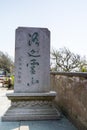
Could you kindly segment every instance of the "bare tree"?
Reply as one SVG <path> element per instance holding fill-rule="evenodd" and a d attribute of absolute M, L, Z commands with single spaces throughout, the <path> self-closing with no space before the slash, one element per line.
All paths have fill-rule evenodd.
<path fill-rule="evenodd" d="M 58 51 L 53 49 L 51 53 L 52 59 L 54 62 L 54 70 L 59 71 L 67 72 L 76 71 L 81 71 L 81 69 L 84 65 L 87 66 L 87 60 L 86 62 L 85 58 L 81 58 L 81 56 L 77 54 L 72 53 L 70 50 L 64 47 L 65 48 L 62 48 Z"/>

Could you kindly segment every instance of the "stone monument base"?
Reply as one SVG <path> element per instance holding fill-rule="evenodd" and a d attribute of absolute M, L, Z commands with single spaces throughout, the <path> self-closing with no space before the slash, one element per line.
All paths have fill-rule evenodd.
<path fill-rule="evenodd" d="M 11 106 L 7 111 L 2 118 L 2 121 L 17 121 L 22 120 L 20 121 L 29 120 L 39 120 L 56 119 L 60 119 L 60 114 L 54 106 L 53 101 L 54 97 L 55 99 L 56 93 L 54 92 L 51 92 L 47 93 L 17 93 L 7 94 L 8 99 L 12 100 L 11 101 Z"/>

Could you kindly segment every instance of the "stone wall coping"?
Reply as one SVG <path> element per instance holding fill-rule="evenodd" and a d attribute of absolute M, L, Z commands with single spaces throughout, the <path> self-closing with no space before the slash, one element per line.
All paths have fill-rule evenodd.
<path fill-rule="evenodd" d="M 40 96 L 48 96 L 48 97 L 52 96 L 56 96 L 56 92 L 54 91 L 49 91 L 51 92 L 43 93 L 7 93 L 6 95 L 7 97 L 11 96 L 15 97 L 16 96 L 21 97 L 22 96 L 24 97 L 27 96 L 25 97 L 30 96 L 32 97 L 35 96 L 33 97 L 37 96 L 35 97 Z"/>
<path fill-rule="evenodd" d="M 62 72 L 54 71 L 49 72 L 53 75 L 58 75 L 69 76 L 82 77 L 87 78 L 87 72 Z"/>

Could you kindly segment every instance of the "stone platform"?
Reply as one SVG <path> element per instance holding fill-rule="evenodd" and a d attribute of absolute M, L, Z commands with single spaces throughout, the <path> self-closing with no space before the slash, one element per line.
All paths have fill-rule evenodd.
<path fill-rule="evenodd" d="M 70 121 L 66 119 L 62 114 L 62 116 L 61 120 L 53 120 L 37 121 L 18 121 L 10 122 L 12 121 L 8 122 L 3 121 L 5 122 L 2 122 L 1 120 L 1 116 L 4 115 L 5 111 L 7 110 L 10 105 L 10 100 L 7 99 L 6 94 L 6 93 L 10 93 L 14 92 L 12 90 L 8 90 L 5 88 L 0 88 L 0 130 L 77 130 Z"/>
<path fill-rule="evenodd" d="M 11 100 L 11 106 L 7 111 L 2 118 L 2 121 L 17 121 L 22 120 L 20 121 L 27 120 L 44 120 L 53 119 L 51 120 L 56 119 L 60 119 L 60 114 L 58 110 L 56 109 L 54 104 L 53 101 L 56 95 L 56 93 L 54 92 L 51 92 L 47 93 L 13 93 L 7 94 L 8 99 Z"/>
<path fill-rule="evenodd" d="M 0 88 L 0 130 L 77 130 L 70 121 L 66 119 L 62 114 L 62 116 L 61 120 L 54 120 L 38 121 L 18 121 L 10 122 L 12 121 L 8 122 L 2 122 L 1 120 L 1 116 L 3 115 L 10 105 L 10 100 L 7 99 L 6 94 L 7 93 L 12 93 L 12 90 L 7 90 L 4 88 Z"/>

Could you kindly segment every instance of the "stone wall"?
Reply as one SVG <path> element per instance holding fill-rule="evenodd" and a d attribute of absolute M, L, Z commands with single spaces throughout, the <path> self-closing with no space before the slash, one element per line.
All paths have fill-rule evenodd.
<path fill-rule="evenodd" d="M 77 124 L 78 129 L 83 130 L 87 129 L 87 74 L 85 73 L 76 73 L 78 74 L 74 73 L 51 73 L 51 90 L 55 90 L 57 93 L 56 99 L 55 100 L 57 105 L 59 106 L 63 113 L 67 115 L 75 124 L 76 126 Z"/>

